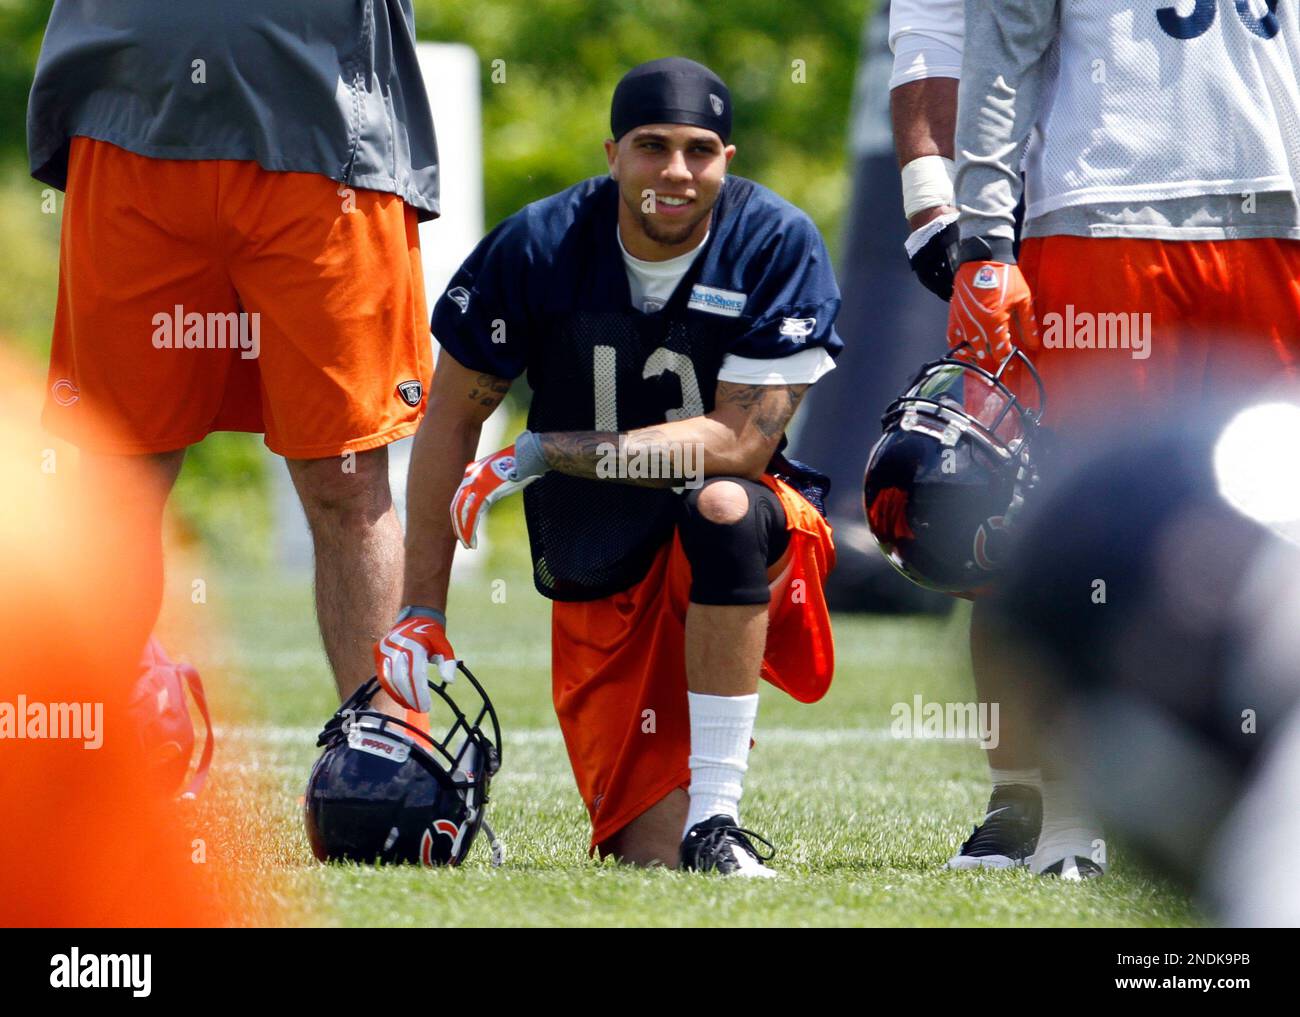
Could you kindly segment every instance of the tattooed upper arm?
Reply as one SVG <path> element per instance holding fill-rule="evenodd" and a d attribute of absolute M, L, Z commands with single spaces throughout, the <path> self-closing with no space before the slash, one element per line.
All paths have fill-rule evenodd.
<path fill-rule="evenodd" d="M 435 416 L 446 425 L 481 425 L 498 406 L 511 387 L 511 380 L 464 366 L 443 347 L 439 352 L 433 376 L 426 416 Z"/>
<path fill-rule="evenodd" d="M 810 386 L 806 384 L 786 385 L 752 385 L 719 381 L 715 398 L 715 413 L 742 425 L 741 438 L 758 438 L 774 447 L 788 425 L 804 394 Z"/>
<path fill-rule="evenodd" d="M 466 398 L 491 412 L 502 400 L 508 392 L 511 385 L 510 380 L 487 374 L 480 373 L 475 375 L 466 392 Z"/>

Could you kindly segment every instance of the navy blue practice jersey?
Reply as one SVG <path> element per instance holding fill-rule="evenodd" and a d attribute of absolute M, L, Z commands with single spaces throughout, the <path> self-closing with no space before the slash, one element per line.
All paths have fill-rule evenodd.
<path fill-rule="evenodd" d="M 533 394 L 527 425 L 534 431 L 622 431 L 705 414 L 713 408 L 719 370 L 726 356 L 776 360 L 819 346 L 834 358 L 844 345 L 833 328 L 841 299 L 823 239 L 807 215 L 769 190 L 745 178 L 727 177 L 715 204 L 708 242 L 663 309 L 649 315 L 634 307 L 617 236 L 618 186 L 612 179 L 595 177 L 522 209 L 488 234 L 462 265 L 435 306 L 431 328 L 445 351 L 470 370 L 513 379 L 525 373 Z M 673 491 L 573 477 L 551 471 L 523 491 L 537 588 L 545 595 L 560 600 L 595 600 L 636 584 L 676 525 L 679 498 Z"/>

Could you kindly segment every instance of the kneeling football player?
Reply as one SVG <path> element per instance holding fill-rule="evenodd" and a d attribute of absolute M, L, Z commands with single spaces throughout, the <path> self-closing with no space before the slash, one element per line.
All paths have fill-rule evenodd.
<path fill-rule="evenodd" d="M 425 708 L 424 668 L 453 660 L 444 611 L 456 537 L 470 549 L 488 507 L 523 488 L 536 587 L 553 602 L 553 698 L 579 789 L 591 814 L 593 848 L 624 861 L 767 877 L 762 838 L 740 827 L 738 808 L 756 714 L 759 676 L 803 702 L 820 699 L 831 682 L 834 649 L 821 583 L 835 560 L 831 532 L 821 507 L 826 478 L 782 456 L 785 429 L 808 387 L 829 370 L 843 345 L 832 326 L 841 301 L 824 243 L 809 217 L 767 189 L 725 172 L 732 158 L 730 94 L 721 79 L 700 64 L 674 57 L 638 66 L 624 77 L 613 94 L 608 172 L 526 207 L 493 230 L 464 263 L 434 310 L 433 330 L 442 347 L 428 413 L 417 437 L 411 466 L 404 610 L 375 651 L 380 682 L 413 710 Z M 524 371 L 533 392 L 527 428 L 511 447 L 471 464 L 482 424 Z"/>

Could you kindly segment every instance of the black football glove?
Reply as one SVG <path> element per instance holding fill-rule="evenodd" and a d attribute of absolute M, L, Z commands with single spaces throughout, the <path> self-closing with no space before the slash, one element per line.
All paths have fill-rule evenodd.
<path fill-rule="evenodd" d="M 951 212 L 940 216 L 913 232 L 907 239 L 905 245 L 911 267 L 922 285 L 946 302 L 952 298 L 954 274 L 952 255 L 958 244 L 960 236 L 957 224 L 957 213 Z"/>

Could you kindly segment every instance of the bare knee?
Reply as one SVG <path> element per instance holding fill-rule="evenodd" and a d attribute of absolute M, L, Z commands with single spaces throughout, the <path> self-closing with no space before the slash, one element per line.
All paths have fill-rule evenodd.
<path fill-rule="evenodd" d="M 719 480 L 706 485 L 700 490 L 695 502 L 697 510 L 702 517 L 710 522 L 729 525 L 737 523 L 744 518 L 749 508 L 748 494 L 740 484 L 729 480 Z"/>
<path fill-rule="evenodd" d="M 343 456 L 306 460 L 285 460 L 312 530 L 322 527 L 348 531 L 368 529 L 393 507 L 388 477 L 388 458 L 386 446 L 376 449 Z"/>

